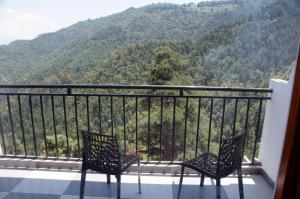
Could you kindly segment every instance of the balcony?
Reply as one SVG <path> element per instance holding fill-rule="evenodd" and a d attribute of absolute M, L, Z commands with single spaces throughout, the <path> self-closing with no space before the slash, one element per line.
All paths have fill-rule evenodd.
<path fill-rule="evenodd" d="M 80 171 L 34 170 L 9 169 L 0 169 L 0 198 L 25 198 L 36 199 L 45 198 L 78 199 L 80 183 Z M 148 174 L 141 175 L 142 185 L 142 193 L 138 194 L 137 175 L 128 174 L 122 176 L 121 198 L 165 198 L 167 199 L 176 198 L 179 177 L 174 175 Z M 106 198 L 116 198 L 116 187 L 115 178 L 112 178 L 112 184 L 106 184 L 106 176 L 102 174 L 89 173 L 87 176 L 85 195 L 87 199 Z M 207 178 L 203 187 L 198 186 L 200 181 L 198 176 L 192 176 L 190 177 L 185 177 L 181 198 L 215 198 L 215 189 L 214 182 Z M 251 198 L 264 199 L 272 197 L 272 190 L 260 175 L 252 175 L 250 176 L 244 176 L 244 180 L 245 198 Z M 238 187 L 236 176 L 229 176 L 221 181 L 222 185 L 221 192 L 222 197 L 227 199 L 238 198 Z"/>
<path fill-rule="evenodd" d="M 245 132 L 249 133 L 245 141 L 243 159 L 243 173 L 245 194 L 245 198 L 271 198 L 274 184 L 274 177 L 263 163 L 269 154 L 261 152 L 262 145 L 268 152 L 267 141 L 263 133 L 266 129 L 266 120 L 269 121 L 270 104 L 273 88 L 235 88 L 184 86 L 164 86 L 92 85 L 0 85 L 0 104 L 1 108 L 0 121 L 0 198 L 42 198 L 78 198 L 80 174 L 80 157 L 82 146 L 80 135 L 80 129 L 107 134 L 113 134 L 117 136 L 123 151 L 140 154 L 142 161 L 142 194 L 138 195 L 134 172 L 135 166 L 129 169 L 127 174 L 122 177 L 122 198 L 175 198 L 179 179 L 179 163 L 184 160 L 192 158 L 205 151 L 217 153 L 220 144 L 225 137 Z M 188 169 L 182 192 L 182 198 L 215 198 L 215 192 L 214 181 L 206 178 L 204 188 L 199 186 L 200 180 L 198 174 Z M 115 196 L 116 183 L 107 185 L 103 174 L 90 173 L 87 178 L 86 195 L 92 198 L 111 198 Z M 236 176 L 232 175 L 221 180 L 222 190 L 222 198 L 238 198 L 238 188 Z"/>

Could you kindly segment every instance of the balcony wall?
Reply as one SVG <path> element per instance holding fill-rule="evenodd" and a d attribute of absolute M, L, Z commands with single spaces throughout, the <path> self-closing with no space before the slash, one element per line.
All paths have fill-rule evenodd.
<path fill-rule="evenodd" d="M 278 79 L 271 79 L 269 84 L 269 88 L 273 89 L 272 100 L 267 101 L 265 117 L 259 155 L 258 159 L 262 163 L 262 167 L 267 174 L 271 179 L 274 183 L 276 181 L 281 158 L 285 135 L 285 132 L 287 123 L 292 92 L 295 72 L 295 67 L 290 76 L 289 81 L 286 81 Z"/>

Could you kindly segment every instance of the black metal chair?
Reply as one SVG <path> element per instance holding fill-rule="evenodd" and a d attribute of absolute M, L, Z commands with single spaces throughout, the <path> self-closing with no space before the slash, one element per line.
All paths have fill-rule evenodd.
<path fill-rule="evenodd" d="M 121 189 L 121 174 L 134 163 L 138 163 L 138 183 L 139 193 L 141 193 L 140 174 L 140 160 L 138 156 L 132 155 L 120 155 L 120 153 L 117 140 L 115 136 L 102 135 L 95 133 L 85 131 L 81 131 L 82 136 L 83 140 L 83 158 L 81 175 L 80 196 L 81 199 L 84 197 L 84 193 L 86 173 L 88 169 L 98 172 L 102 173 L 107 174 L 107 183 L 110 183 L 110 175 L 115 175 L 117 179 L 117 198 L 120 199 Z"/>
<path fill-rule="evenodd" d="M 221 198 L 220 187 L 221 186 L 220 179 L 225 177 L 237 170 L 238 175 L 239 189 L 240 199 L 244 198 L 242 177 L 242 173 L 241 166 L 243 149 L 245 137 L 245 133 L 236 136 L 225 139 L 220 147 L 218 156 L 208 152 L 203 153 L 197 157 L 193 159 L 185 161 L 182 164 L 181 171 L 181 175 L 180 179 L 178 192 L 177 199 L 179 199 L 182 187 L 183 176 L 185 167 L 187 167 L 200 172 L 201 176 L 200 186 L 203 186 L 205 176 L 212 178 L 216 180 L 216 197 L 217 199 Z"/>

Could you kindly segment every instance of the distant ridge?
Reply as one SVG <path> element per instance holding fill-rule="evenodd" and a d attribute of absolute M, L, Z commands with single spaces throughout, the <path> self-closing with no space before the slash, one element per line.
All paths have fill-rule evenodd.
<path fill-rule="evenodd" d="M 240 1 L 216 1 L 182 5 L 166 4 L 153 4 L 139 8 L 130 8 L 122 12 L 98 19 L 82 21 L 53 33 L 49 33 L 41 35 L 35 39 L 27 41 L 15 41 L 8 45 L 0 45 L 0 83 L 7 83 L 129 83 L 147 83 L 148 72 L 152 65 L 152 51 L 156 46 L 166 45 L 185 58 L 188 64 L 181 71 L 190 77 L 195 85 L 234 86 L 266 86 L 270 76 L 286 77 L 291 65 L 294 60 L 297 48 L 297 43 L 300 33 L 300 4 L 295 0 L 284 1 L 280 0 L 273 1 L 249 0 Z"/>

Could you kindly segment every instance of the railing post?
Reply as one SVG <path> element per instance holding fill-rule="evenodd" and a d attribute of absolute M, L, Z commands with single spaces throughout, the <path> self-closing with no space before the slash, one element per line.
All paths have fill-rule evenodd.
<path fill-rule="evenodd" d="M 0 143 L 0 155 L 3 155 L 1 141 Z M 1 120 L 1 115 L 0 118 L 0 125 L 2 125 Z M 2 138 L 3 140 L 3 135 Z M 0 126 L 0 128 L 1 128 L 1 127 Z M 2 135 L 2 132 L 1 133 Z"/>
<path fill-rule="evenodd" d="M 2 117 L 0 114 L 0 130 L 2 142 L 1 144 L 1 141 L 0 144 L 0 155 L 4 155 L 2 154 L 6 155 L 6 152 L 5 139 L 3 130 Z M 2 149 L 2 144 L 3 143 L 3 152 Z"/>
<path fill-rule="evenodd" d="M 183 90 L 181 89 L 179 95 L 180 93 L 180 97 L 181 96 L 185 95 L 183 94 Z"/>

